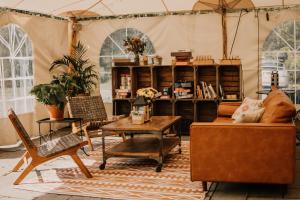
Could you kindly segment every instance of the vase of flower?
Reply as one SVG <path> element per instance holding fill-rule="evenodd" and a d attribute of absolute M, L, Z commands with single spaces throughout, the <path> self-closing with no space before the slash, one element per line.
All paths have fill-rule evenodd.
<path fill-rule="evenodd" d="M 140 61 L 139 56 L 139 54 L 135 54 L 134 57 L 134 61 L 135 65 L 139 65 Z"/>
<path fill-rule="evenodd" d="M 146 46 L 146 42 L 141 39 L 142 38 L 137 37 L 133 36 L 135 37 L 127 37 L 125 41 L 124 39 L 124 44 L 125 52 L 130 53 L 132 53 L 134 56 L 134 61 L 135 65 L 139 65 L 139 55 L 143 55 Z"/>
<path fill-rule="evenodd" d="M 153 113 L 152 110 L 152 103 L 155 101 L 156 95 L 158 92 L 157 90 L 151 87 L 146 87 L 148 88 L 142 88 L 137 90 L 137 100 L 141 99 L 145 102 L 143 106 L 144 106 L 145 114 L 145 121 L 151 120 L 150 119 Z"/>

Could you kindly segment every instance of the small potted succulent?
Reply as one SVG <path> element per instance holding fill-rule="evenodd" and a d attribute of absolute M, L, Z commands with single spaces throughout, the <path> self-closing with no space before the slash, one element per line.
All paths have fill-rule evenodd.
<path fill-rule="evenodd" d="M 63 119 L 64 113 L 64 109 L 66 101 L 66 95 L 63 86 L 55 81 L 53 81 L 49 84 L 40 84 L 35 86 L 31 89 L 30 93 L 35 96 L 37 101 L 40 102 L 45 105 L 48 111 L 51 120 L 59 120 Z"/>

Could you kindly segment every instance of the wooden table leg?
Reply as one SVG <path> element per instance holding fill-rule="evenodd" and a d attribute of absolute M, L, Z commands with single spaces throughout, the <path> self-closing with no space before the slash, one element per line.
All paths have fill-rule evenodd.
<path fill-rule="evenodd" d="M 106 165 L 106 160 L 105 145 L 105 139 L 106 131 L 103 131 L 102 136 L 102 152 L 103 156 L 102 154 L 103 160 L 103 161 L 101 165 L 98 167 L 102 170 L 104 170 Z"/>
<path fill-rule="evenodd" d="M 179 126 L 178 129 L 177 134 L 179 138 L 179 154 L 183 153 L 182 152 L 181 147 L 181 123 L 179 120 L 178 125 Z"/>
<path fill-rule="evenodd" d="M 159 139 L 160 145 L 159 149 L 159 153 L 158 164 L 156 168 L 156 172 L 161 172 L 161 171 L 163 164 L 163 132 L 158 133 L 160 134 Z"/>

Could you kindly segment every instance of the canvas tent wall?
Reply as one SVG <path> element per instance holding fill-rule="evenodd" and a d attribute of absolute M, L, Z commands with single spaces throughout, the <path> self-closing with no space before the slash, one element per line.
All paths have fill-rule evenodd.
<path fill-rule="evenodd" d="M 67 53 L 68 47 L 68 21 L 64 20 L 58 20 L 47 18 L 7 12 L 8 13 L 2 13 L 0 17 L 0 25 L 3 26 L 10 24 L 15 24 L 22 28 L 24 32 L 28 34 L 28 35 L 33 47 L 33 58 L 34 80 L 34 84 L 44 83 L 50 80 L 50 75 L 48 70 L 51 62 L 59 56 Z M 41 118 L 47 116 L 47 112 L 40 104 L 36 104 L 34 113 L 30 113 L 20 114 L 20 118 L 25 126 L 25 127 L 29 133 L 34 134 L 31 136 L 37 136 L 36 120 Z M 0 117 L 0 145 L 6 145 L 15 144 L 19 140 L 7 117 Z"/>
<path fill-rule="evenodd" d="M 156 54 L 162 55 L 164 64 L 169 64 L 171 61 L 170 52 L 179 49 L 193 49 L 193 55 L 210 55 L 217 59 L 222 58 L 222 34 L 221 19 L 219 14 L 211 12 L 204 14 L 170 15 L 166 15 L 151 17 L 125 17 L 121 19 L 117 18 L 100 18 L 112 14 L 102 3 L 101 15 L 94 20 L 81 21 L 82 29 L 79 33 L 78 37 L 88 48 L 88 56 L 95 65 L 97 70 L 101 73 L 101 67 L 99 61 L 100 50 L 105 39 L 112 33 L 123 28 L 134 28 L 142 32 L 148 36 L 154 46 Z M 234 47 L 231 55 L 237 55 L 242 58 L 245 96 L 257 97 L 256 91 L 260 88 L 259 71 L 260 54 L 262 49 L 263 44 L 266 38 L 274 28 L 284 22 L 292 20 L 300 20 L 300 7 L 288 8 L 280 8 L 272 11 L 268 11 L 269 17 L 269 22 L 266 18 L 266 11 L 262 10 L 258 12 L 254 10 L 249 12 L 243 12 Z M 11 23 L 19 25 L 29 36 L 32 42 L 33 48 L 34 78 L 35 84 L 44 83 L 50 80 L 51 76 L 48 70 L 51 62 L 55 59 L 68 52 L 68 42 L 70 39 L 68 28 L 69 23 L 67 20 L 42 17 L 14 12 L 6 11 L 0 15 L 0 24 L 5 25 Z M 37 103 L 34 113 L 21 114 L 20 116 L 27 129 L 33 136 L 37 136 L 38 130 L 35 121 L 47 116 L 47 114 L 43 106 Z M 0 118 L 0 124 L 1 134 L 0 145 L 5 145 L 14 144 L 19 140 L 7 118 Z M 239 17 L 239 12 L 228 13 L 227 27 L 228 33 L 228 49 L 230 49 L 234 36 Z M 36 1 L 32 9 L 36 11 L 44 12 L 48 14 L 55 14 L 67 11 L 67 8 L 60 9 L 54 12 L 49 12 L 55 7 L 62 6 L 74 2 L 70 0 L 55 6 L 49 1 L 43 1 L 49 3 L 49 7 L 44 5 L 41 11 L 38 7 L 40 1 Z M 189 0 L 185 2 L 177 0 L 176 8 L 170 1 L 165 0 L 169 10 L 175 10 L 179 8 L 186 10 L 190 9 L 195 1 Z M 132 13 L 135 11 L 127 4 L 121 4 L 123 9 L 130 7 L 126 12 L 119 7 L 109 7 L 115 14 L 121 14 Z M 71 6 L 68 9 L 73 10 L 83 10 L 97 1 L 82 1 L 90 4 Z M 144 10 L 147 8 L 137 8 L 135 12 L 149 12 L 166 11 L 164 6 L 156 11 L 153 9 L 159 6 L 154 6 L 149 10 Z M 23 4 L 16 6 L 19 9 L 29 9 L 27 2 L 35 2 L 32 0 L 25 0 Z M 10 2 L 19 3 L 21 1 L 1 1 L 0 6 L 9 6 Z M 99 14 L 98 7 L 95 7 L 90 10 Z M 111 104 L 107 103 L 108 112 L 111 112 Z M 99 85 L 95 92 L 100 93 Z M 114 5 L 113 1 L 107 1 Z M 117 1 L 123 3 L 127 1 Z M 276 1 L 280 6 L 280 1 Z M 48 127 L 44 127 L 46 131 Z"/>

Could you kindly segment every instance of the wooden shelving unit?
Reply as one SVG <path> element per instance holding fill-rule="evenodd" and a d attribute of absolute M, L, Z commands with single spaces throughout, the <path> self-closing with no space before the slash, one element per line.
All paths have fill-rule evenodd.
<path fill-rule="evenodd" d="M 240 64 L 206 64 L 204 65 L 171 65 L 149 66 L 118 66 L 112 67 L 113 110 L 114 114 L 122 114 L 129 115 L 136 96 L 136 92 L 139 88 L 148 87 L 152 87 L 161 92 L 166 87 L 170 87 L 171 89 L 170 99 L 158 99 L 153 103 L 153 107 L 152 109 L 153 115 L 163 116 L 164 115 L 179 115 L 183 117 L 180 128 L 181 127 L 183 134 L 188 134 L 190 124 L 195 121 L 202 122 L 209 122 L 214 120 L 217 116 L 217 109 L 219 102 L 228 100 L 220 98 L 219 93 L 219 85 L 221 84 L 225 95 L 231 95 L 235 94 L 239 98 L 234 101 L 241 101 L 243 97 L 242 92 L 242 68 Z M 193 91 L 193 98 L 187 99 L 176 99 L 174 93 L 173 94 L 175 81 L 193 81 L 194 86 Z M 132 90 L 126 99 L 119 99 L 115 98 L 115 89 L 120 88 L 120 80 L 121 74 L 129 74 L 132 80 L 131 85 Z M 199 81 L 204 81 L 212 85 L 215 91 L 218 95 L 218 99 L 199 99 L 196 94 L 196 87 L 199 83 Z"/>

